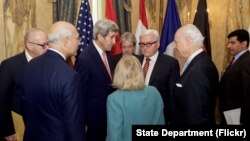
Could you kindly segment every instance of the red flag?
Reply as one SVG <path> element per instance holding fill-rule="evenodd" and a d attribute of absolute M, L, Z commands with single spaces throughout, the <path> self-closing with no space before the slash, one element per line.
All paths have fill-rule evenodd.
<path fill-rule="evenodd" d="M 140 0 L 140 2 L 139 9 L 140 7 L 139 12 L 139 17 L 145 27 L 148 28 L 147 21 L 146 11 L 145 4 L 145 0 Z"/>
<path fill-rule="evenodd" d="M 139 11 L 139 20 L 137 26 L 136 32 L 135 34 L 137 41 L 136 47 L 135 54 L 140 55 L 141 53 L 139 45 L 139 37 L 143 31 L 147 29 L 148 26 L 147 25 L 146 8 L 145 10 L 145 0 L 140 0 Z"/>
<path fill-rule="evenodd" d="M 113 6 L 113 4 L 112 0 L 106 0 L 106 10 L 105 14 L 107 19 L 111 20 L 116 23 L 117 23 L 117 21 L 115 13 Z M 116 42 L 111 51 L 110 50 L 110 55 L 113 55 L 121 53 L 120 42 L 120 36 L 118 32 L 118 35 L 116 37 Z"/>

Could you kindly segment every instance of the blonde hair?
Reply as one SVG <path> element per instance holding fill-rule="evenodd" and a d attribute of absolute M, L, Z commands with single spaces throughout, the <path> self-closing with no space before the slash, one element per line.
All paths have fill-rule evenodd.
<path fill-rule="evenodd" d="M 112 86 L 113 85 L 116 88 L 123 90 L 137 90 L 144 89 L 145 85 L 144 82 L 144 78 L 142 69 L 141 64 L 137 58 L 135 56 L 131 55 L 124 55 L 120 60 L 117 65 L 115 69 L 114 77 Z"/>

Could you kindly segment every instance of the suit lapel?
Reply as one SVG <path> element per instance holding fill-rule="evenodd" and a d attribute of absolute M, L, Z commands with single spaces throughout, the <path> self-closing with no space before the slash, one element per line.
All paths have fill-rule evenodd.
<path fill-rule="evenodd" d="M 230 76 L 227 74 L 229 74 L 234 70 L 239 68 L 242 58 L 243 60 L 246 56 L 250 55 L 249 51 L 246 52 L 239 57 L 230 67 L 229 69 L 227 66 L 226 70 L 223 75 L 221 79 L 221 83 L 222 82 L 228 77 L 226 76 Z"/>
<path fill-rule="evenodd" d="M 98 63 L 95 65 L 99 65 L 100 67 L 98 68 L 102 68 L 102 73 L 106 74 L 106 75 L 110 80 L 109 73 L 107 71 L 105 66 L 100 55 L 94 45 L 93 43 L 90 47 L 89 45 L 89 48 L 92 58 L 94 58 L 93 62 Z M 107 58 L 111 72 L 111 76 L 113 73 L 113 68 L 111 64 L 111 61 L 109 53 L 105 54 L 107 55 Z"/>
<path fill-rule="evenodd" d="M 159 54 L 156 60 L 154 67 L 152 71 L 152 73 L 149 80 L 149 84 L 151 84 L 151 83 L 156 77 L 159 71 L 162 66 L 161 64 L 163 63 L 161 63 L 162 61 L 161 62 L 162 54 L 159 53 Z"/>
<path fill-rule="evenodd" d="M 25 52 L 22 52 L 20 55 L 20 60 L 18 60 L 22 63 L 20 64 L 27 64 L 28 63 L 27 59 L 25 55 Z"/>
<path fill-rule="evenodd" d="M 187 67 L 182 74 L 181 77 L 184 76 L 188 71 L 189 73 L 189 71 L 192 67 L 195 62 L 199 61 L 201 57 L 205 55 L 205 52 L 202 52 L 200 53 L 194 57 L 192 61 L 189 63 Z"/>

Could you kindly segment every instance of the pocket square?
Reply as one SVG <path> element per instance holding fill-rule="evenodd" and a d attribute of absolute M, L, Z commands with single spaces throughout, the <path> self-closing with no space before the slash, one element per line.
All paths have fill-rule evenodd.
<path fill-rule="evenodd" d="M 178 87 L 182 87 L 182 84 L 178 83 L 176 83 L 177 88 Z"/>

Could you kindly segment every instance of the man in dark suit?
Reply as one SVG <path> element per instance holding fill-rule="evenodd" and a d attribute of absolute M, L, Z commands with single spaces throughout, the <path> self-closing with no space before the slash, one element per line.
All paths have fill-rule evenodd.
<path fill-rule="evenodd" d="M 185 125 L 183 126 L 196 125 L 209 126 L 215 125 L 215 112 L 216 98 L 218 91 L 219 75 L 216 67 L 209 56 L 204 52 L 203 48 L 203 42 L 204 38 L 198 28 L 191 24 L 187 24 L 177 30 L 174 39 L 175 47 L 182 57 L 186 59 L 185 63 L 181 72 L 181 76 L 175 88 L 175 93 L 172 100 L 174 104 L 172 108 L 173 112 L 173 119 L 172 124 L 175 125 Z"/>
<path fill-rule="evenodd" d="M 227 68 L 222 77 L 220 81 L 220 89 L 219 102 L 220 108 L 222 115 L 222 124 L 225 124 L 225 117 L 223 113 L 224 112 L 232 110 L 238 109 L 242 110 L 240 114 L 238 114 L 238 118 L 240 119 L 239 123 L 235 123 L 237 124 L 250 125 L 250 87 L 250 54 L 248 49 L 249 43 L 249 32 L 243 29 L 239 29 L 230 33 L 227 37 L 228 37 L 228 41 L 227 48 L 234 59 Z M 231 116 L 230 114 L 226 116 Z"/>
<path fill-rule="evenodd" d="M 111 85 L 112 83 L 112 77 L 113 67 L 108 51 L 110 51 L 115 43 L 115 38 L 118 33 L 118 26 L 114 22 L 104 19 L 106 20 L 101 20 L 97 21 L 94 27 L 93 32 L 93 39 L 94 37 L 93 43 L 88 46 L 79 56 L 76 61 L 75 65 L 75 69 L 80 75 L 82 86 L 83 91 L 82 95 L 86 98 L 86 117 L 87 141 L 104 141 L 106 137 L 107 124 L 106 103 L 108 95 L 112 93 L 114 90 Z"/>
<path fill-rule="evenodd" d="M 23 134 L 24 133 L 18 133 L 20 134 L 16 135 L 14 125 L 13 119 L 11 111 L 16 112 L 14 113 L 20 114 L 20 103 L 18 91 L 21 75 L 23 71 L 24 66 L 33 58 L 38 56 L 42 54 L 47 50 L 48 46 L 48 39 L 47 32 L 46 34 L 43 30 L 36 28 L 32 28 L 26 32 L 24 39 L 25 51 L 7 59 L 3 61 L 0 67 L 0 137 L 3 137 L 8 141 L 16 140 L 18 136 L 18 138 L 22 140 L 18 135 Z M 20 124 L 15 123 L 16 127 Z"/>
<path fill-rule="evenodd" d="M 81 91 L 80 78 L 76 71 L 69 66 L 66 62 L 66 58 L 76 55 L 79 42 L 79 35 L 75 26 L 67 22 L 59 21 L 52 25 L 49 37 L 49 50 L 42 55 L 30 61 L 25 68 L 21 84 L 21 110 L 23 117 L 25 126 L 24 141 L 76 141 L 84 141 L 84 114 L 83 99 Z"/>
<path fill-rule="evenodd" d="M 164 103 L 164 109 L 165 123 L 167 124 L 170 122 L 171 116 L 170 106 L 171 104 L 169 100 L 172 95 L 174 90 L 175 84 L 179 78 L 179 68 L 178 61 L 174 58 L 170 56 L 163 54 L 158 51 L 160 45 L 159 38 L 160 40 L 158 31 L 150 29 L 149 29 L 140 35 L 140 40 L 139 45 L 141 49 L 143 56 L 139 57 L 140 60 L 145 74 L 145 84 L 154 86 L 157 88 L 161 95 Z M 150 59 L 148 67 L 147 72 L 145 72 L 145 67 L 147 63 L 146 63 L 148 59 Z"/>
<path fill-rule="evenodd" d="M 120 41 L 122 52 L 122 53 L 112 56 L 111 57 L 112 62 L 114 66 L 114 68 L 115 68 L 117 64 L 123 55 L 135 55 L 136 57 L 138 56 L 134 54 L 135 50 L 136 41 L 136 37 L 130 32 L 126 32 L 122 34 Z"/>

